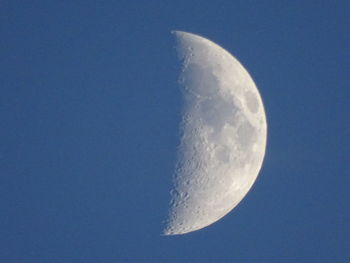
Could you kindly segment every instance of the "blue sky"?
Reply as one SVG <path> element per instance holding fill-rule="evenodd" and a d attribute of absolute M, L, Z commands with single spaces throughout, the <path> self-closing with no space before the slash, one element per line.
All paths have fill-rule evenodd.
<path fill-rule="evenodd" d="M 350 54 L 350 4 L 346 1 L 83 1 L 19 1 L 13 0 L 0 3 L 0 121 L 0 262 L 63 262 L 67 263 L 114 262 L 350 262 L 349 158 L 350 146 L 349 98 Z M 160 235 L 166 215 L 177 146 L 181 104 L 181 96 L 177 83 L 180 66 L 177 60 L 171 30 L 182 30 L 205 36 L 234 54 L 252 75 L 264 100 L 268 122 L 268 144 L 264 165 L 255 185 L 240 205 L 220 221 L 207 228 L 186 235 L 165 237 Z"/>

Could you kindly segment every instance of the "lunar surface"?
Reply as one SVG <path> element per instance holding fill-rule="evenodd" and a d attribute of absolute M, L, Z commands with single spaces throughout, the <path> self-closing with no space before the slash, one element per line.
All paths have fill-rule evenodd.
<path fill-rule="evenodd" d="M 244 198 L 256 179 L 262 164 L 266 147 L 267 127 L 265 113 L 262 100 L 254 82 L 248 73 L 235 57 L 216 44 L 200 36 L 175 30 L 174 34 L 177 40 L 177 51 L 182 64 L 182 71 L 179 79 L 184 101 L 180 130 L 181 138 L 178 150 L 178 155 L 168 219 L 164 231 L 164 235 L 172 235 L 183 234 L 203 228 L 215 222 L 227 214 Z"/>

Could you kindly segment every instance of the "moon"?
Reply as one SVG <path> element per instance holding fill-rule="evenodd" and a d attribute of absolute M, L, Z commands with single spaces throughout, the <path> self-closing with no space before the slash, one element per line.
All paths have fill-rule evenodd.
<path fill-rule="evenodd" d="M 174 235 L 183 234 L 204 228 L 219 220 L 237 206 L 251 188 L 260 171 L 265 153 L 267 133 L 266 115 L 261 97 L 257 88 L 250 75 L 235 57 L 221 47 L 206 38 L 190 33 L 179 31 L 173 31 L 177 41 L 177 51 L 179 58 L 182 62 L 182 69 L 179 80 L 183 98 L 182 120 L 180 126 L 180 143 L 177 150 L 177 158 L 174 176 L 174 186 L 171 192 L 171 199 L 169 213 L 163 235 Z"/>

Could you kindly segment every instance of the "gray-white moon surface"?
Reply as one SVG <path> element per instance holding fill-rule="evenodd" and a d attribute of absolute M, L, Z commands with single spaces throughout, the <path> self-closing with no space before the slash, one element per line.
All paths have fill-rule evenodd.
<path fill-rule="evenodd" d="M 181 139 L 178 149 L 178 157 L 174 179 L 174 186 L 168 219 L 164 234 L 169 235 L 183 234 L 203 228 L 215 222 L 227 214 L 244 198 L 256 179 L 262 165 L 266 147 L 267 127 L 265 113 L 261 97 L 252 78 L 242 65 L 230 53 L 211 41 L 195 34 L 178 31 L 174 31 L 177 41 L 177 49 L 179 57 L 183 63 L 182 70 L 179 80 L 184 100 L 182 120 L 180 127 Z"/>

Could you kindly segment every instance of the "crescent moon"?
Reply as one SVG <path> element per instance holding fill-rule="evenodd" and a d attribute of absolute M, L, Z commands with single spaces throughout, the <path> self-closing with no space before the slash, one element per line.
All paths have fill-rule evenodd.
<path fill-rule="evenodd" d="M 169 235 L 185 234 L 205 227 L 217 221 L 231 211 L 244 197 L 252 186 L 260 171 L 265 153 L 267 133 L 266 115 L 261 97 L 252 78 L 239 61 L 228 52 L 210 40 L 194 34 L 178 31 L 174 31 L 177 42 L 177 52 L 182 62 L 182 70 L 179 80 L 182 90 L 184 101 L 180 130 L 181 138 L 178 153 L 168 219 L 163 234 Z"/>

